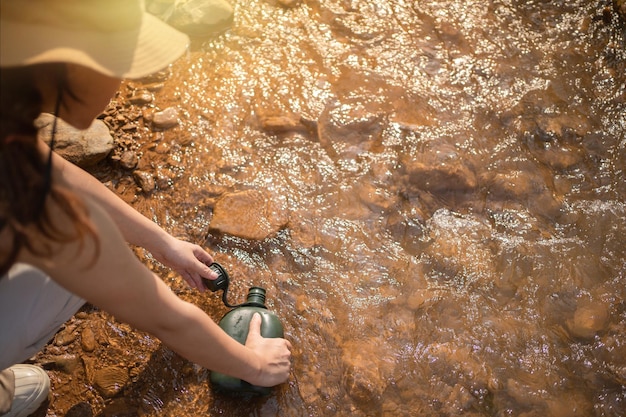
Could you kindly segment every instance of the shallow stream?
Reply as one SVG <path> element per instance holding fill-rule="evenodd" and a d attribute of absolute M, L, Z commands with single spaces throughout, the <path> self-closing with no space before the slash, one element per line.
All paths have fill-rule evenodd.
<path fill-rule="evenodd" d="M 141 147 L 143 168 L 159 173 L 155 192 L 129 200 L 135 207 L 174 233 L 206 245 L 232 277 L 231 302 L 241 300 L 252 284 L 267 288 L 270 308 L 279 315 L 295 350 L 291 380 L 267 398 L 244 399 L 212 394 L 206 373 L 145 338 L 133 344 L 132 352 L 155 352 L 123 396 L 137 415 L 206 416 L 622 416 L 626 414 L 626 24 L 609 1 L 472 0 L 428 1 L 398 0 L 307 0 L 291 8 L 265 0 L 237 0 L 232 28 L 209 40 L 195 40 L 189 55 L 177 63 L 155 102 L 162 107 L 177 105 L 181 111 L 181 126 L 147 137 Z M 201 294 L 185 289 L 177 275 L 162 273 L 179 294 L 203 306 L 217 321 L 226 311 L 217 294 Z M 233 204 L 229 213 L 242 228 L 214 223 L 224 196 L 251 198 L 259 204 Z M 115 180 L 111 186 L 123 196 L 125 180 Z"/>

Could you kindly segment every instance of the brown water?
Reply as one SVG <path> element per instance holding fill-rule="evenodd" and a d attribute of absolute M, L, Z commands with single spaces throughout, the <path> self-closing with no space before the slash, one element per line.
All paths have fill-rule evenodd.
<path fill-rule="evenodd" d="M 129 403 L 142 403 L 139 415 L 198 416 L 622 416 L 626 414 L 626 87 L 625 24 L 608 1 L 511 1 L 311 0 L 287 9 L 268 1 L 236 1 L 234 27 L 210 41 L 196 41 L 191 53 L 173 67 L 173 75 L 156 98 L 159 106 L 178 105 L 183 115 L 181 127 L 153 135 L 143 146 L 143 164 L 161 175 L 160 189 L 132 203 L 171 232 L 206 245 L 231 274 L 231 302 L 241 300 L 250 285 L 266 287 L 270 308 L 281 317 L 294 349 L 294 369 L 289 382 L 267 398 L 241 400 L 211 393 L 206 373 L 145 339 L 133 343 L 134 352 L 155 352 L 135 385 L 124 392 Z M 249 218 L 273 218 L 275 211 L 288 219 L 264 240 L 217 233 L 211 224 L 216 203 L 224 193 L 261 190 L 271 203 L 267 210 L 250 209 Z M 183 296 L 201 304 L 217 321 L 225 311 L 217 294 L 200 295 L 184 289 L 179 278 L 171 274 L 164 277 Z M 121 195 L 125 181 L 115 182 Z"/>

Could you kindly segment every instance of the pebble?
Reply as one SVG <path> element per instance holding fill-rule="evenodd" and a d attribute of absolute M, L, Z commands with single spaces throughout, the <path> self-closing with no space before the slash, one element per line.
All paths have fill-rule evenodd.
<path fill-rule="evenodd" d="M 86 352 L 91 352 L 96 349 L 97 344 L 93 330 L 89 327 L 85 327 L 81 333 L 81 345 L 82 349 Z"/>
<path fill-rule="evenodd" d="M 124 151 L 121 155 L 119 161 L 120 164 L 122 168 L 131 170 L 136 168 L 138 164 L 138 157 L 134 151 Z"/>
<path fill-rule="evenodd" d="M 133 172 L 133 177 L 135 181 L 144 193 L 149 193 L 155 190 L 156 184 L 153 175 L 149 173 L 144 171 L 137 170 Z"/>
<path fill-rule="evenodd" d="M 177 109 L 173 107 L 169 107 L 164 110 L 159 112 L 154 113 L 152 123 L 154 128 L 164 130 L 175 127 L 179 124 L 179 114 Z"/>
<path fill-rule="evenodd" d="M 77 326 L 72 325 L 67 327 L 57 333 L 54 339 L 54 344 L 57 346 L 65 346 L 71 344 L 75 340 L 77 336 L 75 331 Z"/>
<path fill-rule="evenodd" d="M 150 103 L 153 101 L 153 97 L 151 93 L 149 91 L 145 90 L 138 90 L 133 93 L 133 94 L 128 100 L 131 104 L 138 105 L 145 105 Z"/>

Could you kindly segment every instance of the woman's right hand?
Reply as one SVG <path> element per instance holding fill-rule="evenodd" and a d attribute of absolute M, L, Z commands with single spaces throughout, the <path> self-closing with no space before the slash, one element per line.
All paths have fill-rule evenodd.
<path fill-rule="evenodd" d="M 246 381 L 257 386 L 269 387 L 283 383 L 288 379 L 291 367 L 291 343 L 285 339 L 279 338 L 265 338 L 261 336 L 261 326 L 262 320 L 259 313 L 254 313 L 251 320 L 248 334 L 245 345 L 256 353 L 260 359 L 261 363 L 261 367 L 256 377 L 252 380 Z"/>

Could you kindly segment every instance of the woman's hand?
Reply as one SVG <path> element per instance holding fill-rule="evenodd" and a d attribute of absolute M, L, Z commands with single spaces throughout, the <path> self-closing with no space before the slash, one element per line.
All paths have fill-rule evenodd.
<path fill-rule="evenodd" d="M 202 278 L 213 280 L 217 278 L 217 273 L 208 267 L 214 261 L 210 254 L 198 245 L 172 237 L 170 238 L 161 250 L 155 250 L 151 253 L 160 262 L 174 270 L 181 275 L 190 286 L 204 292 L 206 290 L 202 282 Z"/>
<path fill-rule="evenodd" d="M 262 337 L 260 332 L 262 320 L 259 314 L 255 313 L 251 320 L 248 335 L 246 341 L 245 346 L 253 350 L 261 360 L 261 366 L 259 372 L 254 380 L 246 380 L 253 385 L 268 387 L 280 384 L 284 382 L 288 379 L 291 367 L 291 343 L 285 339 L 279 338 L 266 338 Z"/>

